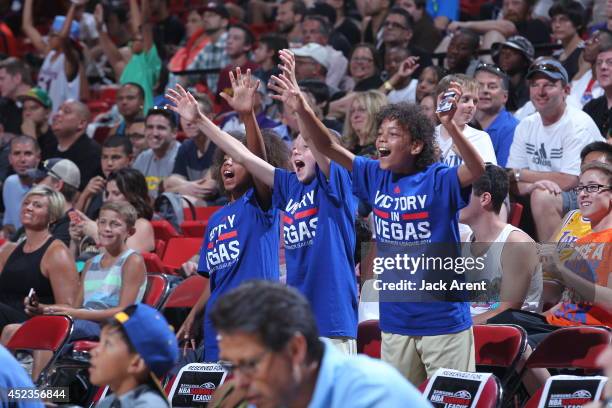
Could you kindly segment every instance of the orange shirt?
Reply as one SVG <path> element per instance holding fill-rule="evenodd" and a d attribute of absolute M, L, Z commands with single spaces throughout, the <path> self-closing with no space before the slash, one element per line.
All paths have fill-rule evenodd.
<path fill-rule="evenodd" d="M 609 276 L 612 272 L 612 228 L 599 232 L 593 232 L 577 240 L 574 247 L 575 253 L 565 261 L 565 266 L 586 280 L 602 287 L 608 287 Z M 565 326 L 588 325 L 599 325 L 612 326 L 612 311 L 609 305 L 601 305 L 590 302 L 585 302 L 575 289 L 569 288 L 564 291 L 561 305 L 553 314 L 547 317 L 547 321 L 552 325 Z"/>

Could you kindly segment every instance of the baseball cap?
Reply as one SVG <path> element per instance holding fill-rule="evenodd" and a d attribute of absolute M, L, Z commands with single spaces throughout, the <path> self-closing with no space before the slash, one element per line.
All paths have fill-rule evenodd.
<path fill-rule="evenodd" d="M 51 32 L 59 33 L 63 27 L 66 17 L 61 15 L 56 15 L 51 28 Z M 79 23 L 73 20 L 70 27 L 69 33 L 69 37 L 73 40 L 78 40 L 79 36 Z"/>
<path fill-rule="evenodd" d="M 151 378 L 163 396 L 164 394 L 158 380 L 172 369 L 178 360 L 179 355 L 178 344 L 173 330 L 161 313 L 148 305 L 141 303 L 127 307 L 122 311 L 115 314 L 113 319 L 120 323 L 132 346 L 144 361 L 151 372 Z"/>
<path fill-rule="evenodd" d="M 52 102 L 48 95 L 45 91 L 38 87 L 33 87 L 24 94 L 17 97 L 17 99 L 21 101 L 28 100 L 33 100 L 37 102 L 46 108 L 52 108 Z"/>
<path fill-rule="evenodd" d="M 569 82 L 568 75 L 566 70 L 560 62 L 554 59 L 550 58 L 542 58 L 537 60 L 530 66 L 525 79 L 531 79 L 535 74 L 540 73 L 544 74 L 549 78 L 555 80 L 562 80 L 565 85 Z"/>
<path fill-rule="evenodd" d="M 61 180 L 65 183 L 73 187 L 78 189 L 80 185 L 81 177 L 79 168 L 69 159 L 57 158 L 52 158 L 43 162 L 41 169 L 31 169 L 26 172 L 27 175 L 34 180 L 41 180 L 48 175 L 51 175 Z"/>
<path fill-rule="evenodd" d="M 208 2 L 205 6 L 203 10 L 206 11 L 210 11 L 215 13 L 226 19 L 229 19 L 230 17 L 229 13 L 227 9 L 222 3 L 212 2 Z"/>
<path fill-rule="evenodd" d="M 530 62 L 534 60 L 535 54 L 534 48 L 532 44 L 528 39 L 524 37 L 519 35 L 509 37 L 504 43 L 499 42 L 492 44 L 491 48 L 492 50 L 493 58 L 496 59 L 502 47 L 511 48 L 517 50 L 522 53 L 525 58 Z"/>
<path fill-rule="evenodd" d="M 311 42 L 299 48 L 290 49 L 296 57 L 308 57 L 314 59 L 318 63 L 327 69 L 331 66 L 327 49 L 323 46 L 317 43 Z"/>

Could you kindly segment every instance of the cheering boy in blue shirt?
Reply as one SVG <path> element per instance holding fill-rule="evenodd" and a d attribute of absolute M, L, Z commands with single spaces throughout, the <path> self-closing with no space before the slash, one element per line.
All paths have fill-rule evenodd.
<path fill-rule="evenodd" d="M 414 244 L 445 243 L 455 248 L 459 240 L 458 223 L 458 211 L 466 205 L 469 198 L 469 187 L 484 171 L 484 163 L 478 153 L 452 121 L 462 91 L 455 85 L 451 88 L 455 93 L 450 110 L 438 114 L 439 120 L 448 132 L 464 161 L 462 165 L 451 168 L 438 161 L 432 125 L 417 106 L 408 104 L 387 105 L 377 114 L 378 132 L 376 143 L 379 160 L 357 157 L 341 145 L 317 118 L 290 77 L 285 66 L 283 75 L 272 77 L 272 87 L 291 94 L 302 132 L 309 135 L 317 150 L 353 173 L 353 191 L 357 197 L 368 202 L 373 207 L 378 253 L 392 246 L 404 252 Z M 416 298 L 427 294 L 406 291 L 390 294 L 381 292 L 381 299 L 391 298 L 395 301 L 382 301 L 380 305 L 380 324 L 382 332 L 382 358 L 396 367 L 414 384 L 418 385 L 441 367 L 470 371 L 475 369 L 472 325 L 468 302 L 430 301 L 415 302 Z M 422 277 L 432 271 L 420 268 L 404 277 Z M 447 271 L 447 278 L 455 275 L 453 271 Z M 293 57 L 283 50 L 282 55 Z M 385 279 L 384 271 L 380 278 Z"/>

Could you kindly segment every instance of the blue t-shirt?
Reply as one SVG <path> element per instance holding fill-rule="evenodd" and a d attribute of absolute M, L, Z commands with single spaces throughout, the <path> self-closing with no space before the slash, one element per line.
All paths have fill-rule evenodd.
<path fill-rule="evenodd" d="M 440 16 L 446 16 L 450 21 L 454 21 L 458 20 L 459 16 L 459 0 L 426 0 L 426 10 L 429 15 L 433 18 Z"/>
<path fill-rule="evenodd" d="M 273 192 L 273 206 L 280 210 L 284 211 L 283 226 L 287 273 L 287 284 L 297 288 L 309 300 L 315 316 L 320 335 L 328 337 L 346 337 L 357 338 L 357 314 L 358 304 L 354 263 L 355 235 L 354 221 L 356 210 L 356 204 L 351 191 L 351 181 L 349 172 L 332 161 L 329 182 L 317 166 L 316 175 L 310 183 L 306 184 L 301 183 L 295 174 L 282 169 L 276 169 Z"/>
<path fill-rule="evenodd" d="M 23 407 L 32 408 L 40 408 L 44 407 L 43 403 L 39 400 L 24 400 L 20 401 L 16 400 L 8 401 L 7 394 L 10 389 L 21 388 L 35 389 L 30 377 L 23 368 L 8 350 L 4 346 L 0 345 L 0 407 L 14 407 L 19 408 Z"/>
<path fill-rule="evenodd" d="M 441 163 L 435 163 L 419 173 L 405 176 L 398 176 L 389 171 L 381 170 L 377 161 L 357 156 L 353 162 L 353 191 L 359 197 L 372 205 L 378 251 L 388 244 L 395 247 L 409 248 L 408 244 L 423 243 L 446 243 L 446 247 L 455 245 L 459 242 L 458 219 L 458 211 L 468 204 L 470 189 L 461 189 L 457 173 L 458 166 L 451 168 Z M 410 302 L 408 297 L 413 295 L 409 292 L 398 292 L 402 301 L 380 301 L 380 325 L 383 332 L 403 335 L 426 336 L 457 333 L 470 327 L 472 325 L 468 302 L 428 301 Z M 429 272 L 419 267 L 415 272 L 416 277 Z M 453 248 L 453 253 L 458 253 L 458 248 Z"/>
<path fill-rule="evenodd" d="M 431 408 L 430 402 L 394 368 L 381 360 L 371 358 L 364 355 L 356 355 L 348 356 L 340 351 L 329 341 L 324 341 L 325 347 L 312 397 L 309 403 L 308 408 L 381 408 L 396 407 Z"/>
<path fill-rule="evenodd" d="M 262 210 L 257 200 L 255 191 L 252 187 L 241 197 L 217 211 L 210 218 L 204 238 L 197 271 L 210 279 L 210 297 L 207 303 L 204 321 L 204 361 L 218 361 L 218 349 L 216 335 L 209 313 L 217 299 L 223 294 L 249 280 L 260 279 L 279 281 L 279 238 L 278 211 L 271 209 L 267 211 Z"/>
<path fill-rule="evenodd" d="M 517 119 L 504 108 L 503 108 L 495 119 L 485 131 L 489 134 L 493 145 L 497 160 L 498 166 L 505 167 L 508 159 L 511 145 L 513 141 L 515 129 L 519 122 Z"/>

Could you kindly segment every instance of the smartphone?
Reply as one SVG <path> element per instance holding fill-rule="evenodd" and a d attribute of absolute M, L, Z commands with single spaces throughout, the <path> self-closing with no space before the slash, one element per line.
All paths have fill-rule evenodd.
<path fill-rule="evenodd" d="M 30 306 L 34 307 L 38 307 L 39 303 L 39 300 L 34 288 L 31 288 L 28 295 L 28 302 Z"/>
<path fill-rule="evenodd" d="M 76 211 L 69 211 L 68 214 L 71 223 L 78 224 L 82 221 L 80 217 Z"/>
<path fill-rule="evenodd" d="M 436 113 L 445 112 L 447 112 L 451 110 L 453 106 L 453 102 L 456 95 L 456 92 L 452 91 L 447 91 L 449 92 L 445 92 L 442 99 L 438 105 L 436 111 Z"/>

